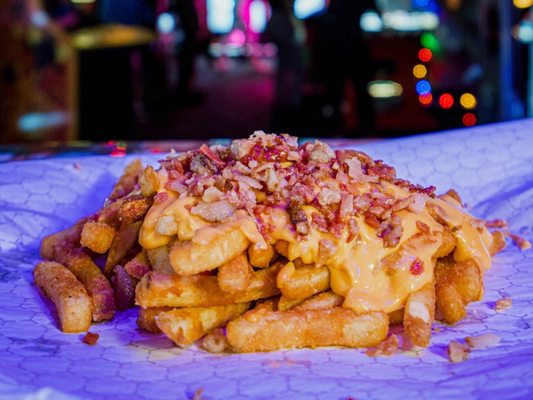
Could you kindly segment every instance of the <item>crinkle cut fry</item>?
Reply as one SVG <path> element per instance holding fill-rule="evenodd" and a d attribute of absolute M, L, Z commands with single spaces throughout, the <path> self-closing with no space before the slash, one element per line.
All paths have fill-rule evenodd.
<path fill-rule="evenodd" d="M 228 293 L 221 291 L 218 285 L 216 276 L 197 275 L 193 276 L 181 276 L 173 274 L 166 274 L 154 272 L 150 272 L 143 277 L 136 288 L 136 303 L 143 307 L 161 307 L 165 306 L 176 307 L 205 307 L 225 305 L 236 303 L 241 303 L 270 297 L 279 294 L 279 290 L 276 286 L 276 275 L 280 268 L 280 264 L 275 264 L 271 267 L 254 272 L 249 286 L 245 291 L 232 293 Z"/>
<path fill-rule="evenodd" d="M 436 300 L 435 293 L 435 286 L 433 282 L 429 282 L 425 286 L 409 295 L 404 310 L 403 324 L 406 332 L 412 343 L 418 346 L 427 347 L 430 341 L 432 324 L 435 316 L 435 304 Z"/>
<path fill-rule="evenodd" d="M 74 274 L 62 265 L 55 262 L 41 262 L 35 268 L 33 272 L 34 279 L 36 284 L 47 297 L 55 304 L 62 331 L 68 333 L 75 333 L 87 331 L 90 327 L 92 318 L 91 305 L 91 301 L 82 283 L 78 281 Z"/>
<path fill-rule="evenodd" d="M 366 314 L 357 314 L 352 310 L 340 307 L 330 309 L 312 310 L 296 310 L 282 311 L 252 310 L 228 323 L 226 330 L 228 340 L 233 350 L 237 352 L 246 352 L 269 351 L 292 348 L 332 346 L 359 347 L 370 347 L 376 345 L 386 338 L 388 331 L 388 319 L 386 314 L 381 312 L 373 312 Z"/>
<path fill-rule="evenodd" d="M 59 262 L 68 268 L 85 287 L 92 300 L 92 315 L 93 321 L 99 321 L 111 319 L 115 312 L 115 306 L 113 290 L 109 282 L 100 269 L 84 251 L 79 246 L 81 231 L 86 220 L 83 219 L 70 228 L 48 236 L 44 238 L 41 247 L 41 255 L 43 258 Z"/>
<path fill-rule="evenodd" d="M 234 318 L 239 316 L 249 308 L 250 303 L 243 303 L 231 304 L 223 306 L 205 307 L 196 307 L 173 309 L 172 310 L 158 313 L 155 319 L 157 327 L 179 347 L 186 347 L 190 345 L 210 331 L 218 327 L 224 326 L 228 322 Z"/>

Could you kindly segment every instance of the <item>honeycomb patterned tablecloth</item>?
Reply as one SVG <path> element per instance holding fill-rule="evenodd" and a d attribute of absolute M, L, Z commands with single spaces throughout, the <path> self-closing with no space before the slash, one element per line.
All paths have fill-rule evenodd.
<path fill-rule="evenodd" d="M 429 348 L 418 353 L 405 352 L 395 356 L 371 358 L 359 350 L 330 348 L 326 349 L 284 351 L 262 354 L 212 355 L 195 348 L 178 350 L 164 337 L 139 332 L 135 326 L 136 310 L 123 311 L 111 322 L 94 325 L 92 331 L 101 334 L 97 346 L 82 344 L 81 335 L 59 333 L 53 314 L 32 283 L 31 270 L 38 258 L 39 241 L 45 235 L 69 225 L 81 216 L 98 209 L 129 158 L 88 157 L 0 163 L 0 399 L 189 399 L 200 389 L 204 399 L 419 399 L 518 399 L 533 398 L 533 251 L 522 252 L 513 244 L 496 257 L 492 269 L 487 272 L 485 298 L 471 305 L 466 319 L 451 327 L 438 325 Z M 533 241 L 533 119 L 370 144 L 359 147 L 396 167 L 398 175 L 424 185 L 434 184 L 441 191 L 455 187 L 474 215 L 488 219 L 503 218 L 508 220 L 513 231 Z M 493 332 L 502 339 L 498 346 L 472 352 L 468 361 L 454 365 L 447 360 L 446 347 L 450 340 L 463 340 L 467 335 Z M 494 301 L 507 295 L 513 299 L 513 307 L 503 312 L 494 311 Z M 144 161 L 154 164 L 157 158 L 146 154 Z"/>

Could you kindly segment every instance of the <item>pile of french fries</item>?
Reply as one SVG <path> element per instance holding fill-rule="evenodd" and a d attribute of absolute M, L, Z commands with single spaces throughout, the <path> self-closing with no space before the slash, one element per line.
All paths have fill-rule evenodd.
<path fill-rule="evenodd" d="M 483 270 L 473 258 L 460 261 L 453 255 L 457 245 L 454 230 L 462 228 L 450 226 L 435 213 L 435 221 L 442 225 L 442 243 L 433 255 L 433 279 L 408 295 L 401 307 L 393 311 L 375 310 L 359 312 L 344 306 L 345 298 L 332 289 L 331 271 L 326 263 L 304 263 L 301 257 L 292 258 L 285 240 L 266 240 L 260 245 L 254 244 L 238 225 L 221 221 L 201 221 L 200 227 L 222 228 L 223 234 L 212 235 L 203 241 L 191 240 L 191 234 L 182 234 L 169 221 L 160 219 L 158 234 L 165 239 L 162 246 L 143 248 L 139 243 L 140 233 L 149 222 L 150 214 L 163 200 L 157 198 L 161 184 L 158 172 L 151 167 L 144 168 L 138 160 L 128 166 L 100 211 L 79 221 L 72 227 L 44 238 L 41 249 L 42 262 L 34 269 L 35 283 L 56 306 L 61 330 L 65 332 L 83 332 L 89 330 L 91 323 L 111 319 L 117 310 L 139 306 L 138 326 L 145 331 L 164 334 L 180 347 L 186 347 L 196 343 L 211 352 L 252 352 L 305 347 L 339 346 L 352 347 L 372 347 L 387 339 L 390 325 L 402 323 L 407 336 L 414 345 L 426 346 L 430 343 L 431 328 L 436 316 L 451 325 L 465 317 L 467 304 L 480 299 L 483 293 Z M 492 255 L 501 250 L 505 244 L 503 235 L 495 230 L 489 250 Z M 405 263 L 404 247 L 397 245 L 397 250 L 388 257 L 388 263 Z M 234 210 L 233 217 L 249 212 L 243 210 Z M 448 192 L 447 196 L 460 200 L 454 192 Z"/>

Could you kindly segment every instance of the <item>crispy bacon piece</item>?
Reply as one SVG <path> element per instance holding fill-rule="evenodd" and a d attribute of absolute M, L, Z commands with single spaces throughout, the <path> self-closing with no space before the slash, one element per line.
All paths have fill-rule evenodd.
<path fill-rule="evenodd" d="M 87 344 L 92 346 L 96 344 L 99 338 L 99 334 L 90 332 L 86 332 L 88 333 L 83 337 L 82 341 Z"/>

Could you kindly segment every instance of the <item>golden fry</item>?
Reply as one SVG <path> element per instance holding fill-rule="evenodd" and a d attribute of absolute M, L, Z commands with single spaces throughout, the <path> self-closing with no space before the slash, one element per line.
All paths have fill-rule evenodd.
<path fill-rule="evenodd" d="M 268 244 L 266 249 L 258 248 L 253 244 L 248 247 L 248 258 L 251 265 L 257 268 L 267 268 L 271 263 L 276 253 L 272 245 Z"/>
<path fill-rule="evenodd" d="M 312 297 L 311 297 L 295 307 L 295 309 L 299 309 L 304 310 L 309 309 L 313 309 L 317 310 L 322 309 L 326 309 L 343 306 L 344 299 L 342 296 L 338 295 L 331 291 L 320 293 Z"/>
<path fill-rule="evenodd" d="M 81 234 L 80 243 L 83 247 L 86 247 L 95 252 L 101 254 L 103 254 L 108 251 L 112 244 L 115 236 L 115 229 L 103 223 L 90 221 L 84 224 Z"/>
<path fill-rule="evenodd" d="M 141 195 L 136 195 L 134 196 L 128 197 L 123 200 L 118 211 L 118 218 L 122 223 L 131 224 L 138 221 L 142 219 L 149 209 L 153 203 L 153 199 L 145 197 Z"/>
<path fill-rule="evenodd" d="M 150 272 L 143 277 L 136 288 L 136 303 L 142 307 L 160 307 L 164 306 L 177 307 L 208 307 L 247 302 L 270 297 L 279 294 L 279 290 L 276 286 L 276 275 L 279 270 L 279 265 L 274 265 L 272 267 L 254 272 L 251 279 L 249 287 L 244 292 L 228 293 L 221 291 L 218 285 L 216 276 L 197 275 L 188 277 L 171 274 L 165 274 L 154 272 Z"/>
<path fill-rule="evenodd" d="M 279 311 L 283 311 L 291 309 L 298 305 L 302 303 L 305 299 L 292 299 L 282 295 L 279 299 L 278 301 L 277 308 Z"/>
<path fill-rule="evenodd" d="M 447 226 L 443 226 L 442 236 L 443 242 L 439 248 L 432 257 L 437 258 L 444 257 L 448 255 L 453 251 L 456 246 L 457 240 L 453 235 L 451 229 Z"/>
<path fill-rule="evenodd" d="M 45 295 L 50 298 L 56 307 L 62 331 L 69 333 L 74 333 L 87 331 L 90 327 L 92 318 L 91 309 L 91 301 L 84 287 L 69 270 L 59 263 L 53 262 L 41 262 L 35 268 L 33 272 L 36 285 L 40 288 Z"/>
<path fill-rule="evenodd" d="M 146 250 L 147 254 L 149 260 L 153 270 L 157 272 L 166 273 L 170 274 L 175 272 L 170 264 L 169 255 L 169 245 L 165 245 L 152 249 Z"/>
<path fill-rule="evenodd" d="M 137 243 L 138 235 L 142 222 L 139 221 L 131 224 L 123 224 L 116 233 L 115 239 L 109 251 L 104 271 L 107 276 L 111 275 L 115 266 L 122 263 L 124 259 L 133 246 Z"/>
<path fill-rule="evenodd" d="M 277 284 L 283 296 L 292 299 L 304 299 L 322 291 L 329 289 L 330 281 L 330 275 L 329 268 L 324 266 L 320 267 L 316 267 L 313 265 L 307 265 L 296 268 L 293 262 L 288 262 L 280 271 L 277 278 Z"/>
<path fill-rule="evenodd" d="M 159 313 L 155 318 L 156 324 L 162 332 L 180 347 L 187 347 L 202 337 L 211 330 L 224 325 L 233 318 L 237 317 L 249 308 L 250 303 L 241 303 L 222 306 L 208 307 L 196 307 L 175 309 L 168 311 Z"/>
<path fill-rule="evenodd" d="M 405 331 L 413 344 L 418 346 L 427 347 L 429 344 L 431 333 L 431 329 L 435 314 L 435 286 L 432 281 L 417 291 L 410 294 L 405 305 L 403 321 Z"/>
<path fill-rule="evenodd" d="M 253 269 L 248 260 L 246 253 L 243 253 L 219 267 L 217 277 L 218 285 L 221 290 L 228 293 L 232 293 L 246 290 L 248 288 L 253 273 Z"/>
<path fill-rule="evenodd" d="M 225 334 L 223 328 L 217 328 L 207 333 L 203 338 L 201 342 L 201 347 L 205 350 L 211 353 L 221 353 L 227 351 L 230 347 Z"/>
<path fill-rule="evenodd" d="M 137 159 L 126 166 L 123 174 L 115 185 L 109 197 L 110 200 L 114 200 L 123 197 L 128 194 L 134 190 L 140 176 L 144 169 L 141 160 Z"/>
<path fill-rule="evenodd" d="M 253 310 L 228 323 L 226 330 L 228 341 L 235 352 L 270 351 L 291 348 L 328 346 L 369 347 L 376 345 L 386 338 L 388 330 L 388 319 L 386 314 L 379 312 L 358 315 L 351 310 L 340 307 L 323 310 L 258 311 Z"/>
<path fill-rule="evenodd" d="M 177 274 L 188 276 L 202 272 L 212 270 L 224 264 L 245 251 L 249 245 L 249 241 L 245 236 L 237 227 L 226 231 L 223 235 L 218 235 L 209 244 L 204 244 L 194 243 L 190 241 L 178 241 L 173 244 L 170 250 L 169 257 L 172 266 Z"/>
<path fill-rule="evenodd" d="M 138 313 L 137 324 L 139 328 L 145 331 L 152 333 L 161 333 L 161 331 L 157 325 L 155 320 L 156 316 L 163 312 L 169 311 L 173 308 L 169 307 L 142 308 L 141 306 Z"/>
<path fill-rule="evenodd" d="M 499 231 L 493 231 L 492 234 L 493 241 L 489 249 L 491 256 L 493 256 L 501 251 L 506 247 L 505 236 L 503 232 Z"/>

